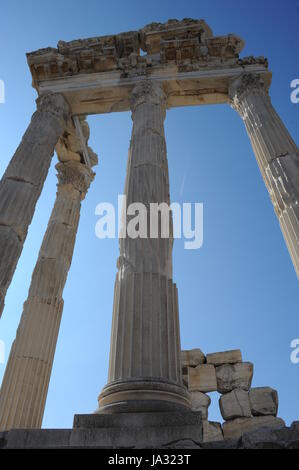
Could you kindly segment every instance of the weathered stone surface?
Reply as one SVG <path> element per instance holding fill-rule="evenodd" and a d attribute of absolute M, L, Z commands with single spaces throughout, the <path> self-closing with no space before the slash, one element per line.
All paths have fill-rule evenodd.
<path fill-rule="evenodd" d="M 216 366 L 218 366 L 226 364 L 232 364 L 241 363 L 242 361 L 242 354 L 240 350 L 234 350 L 230 351 L 220 352 L 209 354 L 206 355 L 207 364 L 212 364 Z"/>
<path fill-rule="evenodd" d="M 201 443 L 201 448 L 204 450 L 238 450 L 240 447 L 240 439 L 234 439 L 232 440 L 225 440 L 214 442 Z"/>
<path fill-rule="evenodd" d="M 195 367 L 199 365 L 203 364 L 206 362 L 206 358 L 204 354 L 201 350 L 202 349 L 194 349 L 192 350 L 185 350 L 181 351 L 181 355 L 182 367 Z"/>
<path fill-rule="evenodd" d="M 291 427 L 285 427 L 277 429 L 270 429 L 264 428 L 246 433 L 242 436 L 241 443 L 242 448 L 247 449 L 299 449 L 299 427 L 297 423 L 293 423 Z"/>
<path fill-rule="evenodd" d="M 266 416 L 268 415 L 277 416 L 278 410 L 278 395 L 277 391 L 269 387 L 264 387 L 262 388 L 252 388 L 249 393 L 249 396 L 252 413 L 255 416 Z"/>
<path fill-rule="evenodd" d="M 235 389 L 239 388 L 247 391 L 250 389 L 252 381 L 254 367 L 252 363 L 246 362 L 248 363 L 242 363 L 231 365 L 225 365 L 216 367 L 217 387 L 219 393 L 224 394 L 230 392 Z"/>
<path fill-rule="evenodd" d="M 33 214 L 33 209 L 39 196 L 40 192 L 38 185 L 34 186 L 30 183 L 22 181 L 6 178 L 0 185 L 0 190 L 3 194 L 0 200 L 0 225 L 2 226 L 11 227 L 18 236 L 21 241 L 25 240 L 27 233 Z"/>
<path fill-rule="evenodd" d="M 72 431 L 71 429 L 62 429 L 58 430 L 54 429 L 47 429 L 43 430 L 39 429 L 14 429 L 3 434 L 3 449 L 66 449 L 70 448 L 70 442 Z"/>
<path fill-rule="evenodd" d="M 217 387 L 216 374 L 215 367 L 212 365 L 208 365 L 205 364 L 197 366 L 196 368 L 188 368 L 189 384 L 189 391 L 192 392 L 197 391 L 205 393 L 217 391 Z"/>
<path fill-rule="evenodd" d="M 271 428 L 269 429 L 281 428 L 285 426 L 284 420 L 270 416 L 266 417 L 242 418 L 229 421 L 224 423 L 223 426 L 224 439 L 236 439 L 240 437 L 245 433 L 262 428 Z"/>
<path fill-rule="evenodd" d="M 8 286 L 11 279 L 15 270 L 17 261 L 22 251 L 23 243 L 20 239 L 17 234 L 12 228 L 4 226 L 0 226 L 0 292 L 0 318 L 4 307 L 4 302 L 6 291 L 6 286 Z"/>
<path fill-rule="evenodd" d="M 219 401 L 220 409 L 222 416 L 224 420 L 232 420 L 236 418 L 240 418 L 251 417 L 251 410 L 248 392 L 241 389 L 236 389 L 222 396 Z"/>
<path fill-rule="evenodd" d="M 222 428 L 221 424 L 216 422 L 203 421 L 203 441 L 204 443 L 213 442 L 217 442 L 222 441 L 224 440 Z"/>
<path fill-rule="evenodd" d="M 191 399 L 191 408 L 193 411 L 197 411 L 201 412 L 203 421 L 208 419 L 208 409 L 211 403 L 211 398 L 207 395 L 203 393 L 199 392 L 192 392 L 190 393 Z"/>
<path fill-rule="evenodd" d="M 190 439 L 185 439 L 176 442 L 167 444 L 166 446 L 164 445 L 161 447 L 164 449 L 195 449 L 199 450 L 201 449 L 201 445 Z"/>
<path fill-rule="evenodd" d="M 252 430 L 243 434 L 241 438 L 233 439 L 227 439 L 221 442 L 213 442 L 201 444 L 201 448 L 210 450 L 225 449 L 229 450 L 234 449 L 246 449 L 253 450 L 257 449 L 262 450 L 289 449 L 299 449 L 299 425 L 296 426 L 294 422 L 291 427 L 284 427 L 272 429 L 264 427 L 256 430 Z"/>

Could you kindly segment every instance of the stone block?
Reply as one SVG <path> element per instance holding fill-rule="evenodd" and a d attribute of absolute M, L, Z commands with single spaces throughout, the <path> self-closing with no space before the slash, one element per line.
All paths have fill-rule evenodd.
<path fill-rule="evenodd" d="M 98 413 L 82 415 L 75 415 L 73 426 L 74 429 L 112 428 L 120 428 L 124 427 L 129 428 L 142 428 L 156 426 L 160 427 L 167 426 L 201 426 L 202 419 L 200 413 L 186 410 L 186 412 L 130 412 L 126 413 L 126 412 L 111 414 L 98 412 Z"/>
<path fill-rule="evenodd" d="M 220 352 L 209 354 L 208 353 L 206 357 L 207 361 L 207 364 L 212 364 L 216 366 L 218 366 L 226 364 L 232 364 L 241 363 L 242 361 L 242 354 L 240 350 L 234 350 L 230 351 Z"/>
<path fill-rule="evenodd" d="M 188 373 L 189 391 L 192 392 L 197 391 L 205 393 L 217 391 L 217 387 L 216 372 L 214 365 L 209 365 L 203 364 L 205 365 L 200 365 L 195 368 L 189 368 Z"/>
<path fill-rule="evenodd" d="M 71 436 L 70 447 L 78 449 L 94 449 L 92 448 L 105 449 L 160 449 L 164 447 L 168 448 L 177 442 L 189 440 L 199 444 L 202 440 L 202 427 L 196 426 L 155 426 L 143 428 L 134 427 L 128 428 L 124 427 L 120 428 L 74 429 Z"/>
<path fill-rule="evenodd" d="M 248 362 L 249 363 L 240 363 L 232 365 L 229 364 L 217 367 L 216 366 L 217 388 L 219 393 L 223 394 L 228 393 L 235 389 L 242 389 L 246 391 L 250 389 L 252 381 L 254 368 L 253 364 Z"/>
<path fill-rule="evenodd" d="M 236 439 L 232 440 L 224 440 L 222 441 L 202 443 L 201 448 L 201 449 L 208 450 L 238 450 L 239 448 L 239 439 Z"/>
<path fill-rule="evenodd" d="M 179 450 L 186 449 L 195 449 L 200 450 L 201 448 L 201 444 L 197 443 L 190 439 L 183 439 L 185 440 L 181 440 L 174 443 L 171 443 L 165 446 L 163 446 L 163 449 L 174 449 L 172 450 L 179 449 Z"/>
<path fill-rule="evenodd" d="M 168 447 L 172 444 L 179 441 L 191 441 L 195 443 L 202 443 L 202 421 L 201 414 L 197 412 L 166 412 L 105 414 L 101 413 L 89 415 L 77 415 L 74 419 L 74 430 L 71 437 L 71 446 L 78 448 L 94 447 L 111 448 L 157 448 Z"/>
<path fill-rule="evenodd" d="M 208 409 L 211 403 L 211 398 L 207 395 L 203 393 L 199 392 L 192 392 L 190 393 L 191 399 L 191 407 L 193 411 L 201 412 L 203 421 L 208 419 Z"/>
<path fill-rule="evenodd" d="M 283 420 L 272 416 L 267 416 L 265 417 L 240 418 L 229 421 L 224 423 L 223 426 L 224 439 L 237 439 L 241 437 L 245 433 L 263 428 L 276 429 L 284 428 L 285 424 Z"/>
<path fill-rule="evenodd" d="M 291 428 L 293 431 L 298 433 L 298 440 L 299 438 L 299 421 L 295 421 L 291 424 Z"/>
<path fill-rule="evenodd" d="M 195 349 L 191 350 L 185 350 L 181 351 L 181 357 L 182 367 L 195 367 L 206 362 L 206 358 L 202 351 L 199 349 Z"/>
<path fill-rule="evenodd" d="M 255 416 L 269 416 L 267 415 L 277 416 L 278 408 L 278 395 L 277 391 L 269 387 L 265 387 L 261 388 L 253 388 L 250 390 L 249 397 L 251 406 L 252 414 Z"/>
<path fill-rule="evenodd" d="M 251 417 L 251 408 L 249 398 L 249 393 L 241 389 L 236 389 L 222 396 L 219 401 L 220 409 L 222 416 L 224 420 L 232 420 L 238 418 L 247 418 Z"/>
<path fill-rule="evenodd" d="M 203 421 L 203 443 L 214 442 L 219 442 L 224 440 L 222 428 L 221 424 L 216 422 Z"/>
<path fill-rule="evenodd" d="M 274 429 L 264 428 L 246 433 L 242 437 L 242 448 L 247 449 L 278 449 L 297 448 L 298 450 L 299 444 L 299 428 L 297 431 L 292 427 L 283 427 Z"/>
<path fill-rule="evenodd" d="M 9 432 L 0 434 L 0 448 L 7 449 L 119 449 L 146 449 L 177 448 L 178 441 L 187 448 L 198 448 L 203 438 L 201 413 L 188 412 L 182 413 L 171 413 L 167 412 L 153 413 L 123 413 L 112 415 L 106 414 L 81 415 L 75 416 L 74 422 L 75 426 L 73 430 L 49 430 L 43 429 L 13 430 Z"/>
<path fill-rule="evenodd" d="M 70 447 L 70 441 L 72 430 L 56 429 L 47 429 L 43 430 L 39 429 L 16 429 L 6 433 L 5 440 L 5 449 L 64 449 Z"/>

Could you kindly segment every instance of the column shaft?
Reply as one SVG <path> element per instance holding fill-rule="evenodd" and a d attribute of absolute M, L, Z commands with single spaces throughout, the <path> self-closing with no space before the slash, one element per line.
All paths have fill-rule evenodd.
<path fill-rule="evenodd" d="M 49 94 L 37 99 L 37 109 L 25 134 L 20 145 L 16 151 L 5 172 L 0 183 L 0 317 L 4 307 L 4 300 L 24 244 L 29 226 L 32 220 L 36 204 L 41 192 L 51 161 L 57 141 L 65 129 L 69 108 L 63 96 L 58 94 Z"/>
<path fill-rule="evenodd" d="M 244 121 L 258 164 L 271 198 L 292 260 L 297 274 L 299 278 L 299 150 L 271 103 L 270 98 L 259 76 L 251 74 L 245 74 L 232 82 L 230 88 L 230 95 L 232 106 L 237 110 Z"/>
<path fill-rule="evenodd" d="M 15 428 L 37 428 L 41 427 L 62 313 L 63 307 L 62 295 L 69 269 L 71 264 L 80 214 L 81 201 L 88 189 L 90 183 L 93 178 L 93 173 L 84 164 L 69 162 L 57 165 L 59 182 L 56 200 L 42 244 L 36 266 L 33 273 L 28 298 L 24 305 L 24 309 L 16 338 L 13 344 L 0 391 L 0 430 L 7 430 Z"/>
<path fill-rule="evenodd" d="M 159 220 L 158 238 L 150 238 L 151 228 L 149 210 L 151 203 L 170 205 L 168 168 L 164 130 L 164 121 L 166 113 L 166 98 L 161 85 L 146 81 L 134 87 L 131 98 L 133 126 L 127 171 L 125 194 L 127 198 L 127 207 L 135 203 L 141 203 L 147 208 L 147 213 L 143 220 L 146 224 L 145 236 L 133 239 L 129 236 L 120 239 L 120 256 L 118 264 L 119 269 L 115 285 L 114 303 L 108 385 L 104 389 L 99 398 L 100 411 L 162 410 L 189 406 L 189 396 L 182 384 L 180 361 L 180 335 L 177 290 L 172 280 L 172 253 L 173 241 L 171 212 L 169 218 L 169 235 L 165 239 L 161 235 L 162 219 Z M 134 217 L 130 214 L 126 216 L 127 228 Z"/>

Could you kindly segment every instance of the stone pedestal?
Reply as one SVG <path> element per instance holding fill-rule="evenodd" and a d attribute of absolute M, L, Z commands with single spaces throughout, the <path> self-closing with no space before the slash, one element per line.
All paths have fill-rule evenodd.
<path fill-rule="evenodd" d="M 91 170 L 81 163 L 73 162 L 57 165 L 59 183 L 56 200 L 43 241 L 36 266 L 33 273 L 28 299 L 25 303 L 23 312 L 16 338 L 13 344 L 0 391 L 0 430 L 8 430 L 18 428 L 37 428 L 41 427 L 54 356 L 61 318 L 63 307 L 62 294 L 72 259 L 80 213 L 81 201 L 84 197 L 94 176 Z"/>
<path fill-rule="evenodd" d="M 133 89 L 131 100 L 133 127 L 125 191 L 128 206 L 134 203 L 143 203 L 148 211 L 145 237 L 133 239 L 129 236 L 120 239 L 120 256 L 118 264 L 119 270 L 115 285 L 115 291 L 108 384 L 99 397 L 99 412 L 140 411 L 154 411 L 190 408 L 190 397 L 182 382 L 180 351 L 180 333 L 178 311 L 177 289 L 172 280 L 172 218 L 170 214 L 168 228 L 170 233 L 164 239 L 159 232 L 157 238 L 151 238 L 149 214 L 150 203 L 166 203 L 169 207 L 169 182 L 164 129 L 164 122 L 166 111 L 166 97 L 162 88 L 159 84 L 145 80 Z M 128 227 L 133 217 L 127 216 L 126 222 Z"/>
<path fill-rule="evenodd" d="M 270 98 L 259 75 L 245 74 L 230 83 L 230 95 L 232 106 L 237 110 L 244 121 L 258 164 L 271 198 L 296 271 L 299 278 L 299 150 L 271 103 Z"/>
<path fill-rule="evenodd" d="M 97 443 L 99 444 L 119 448 L 133 448 L 138 449 L 168 447 L 180 441 L 191 441 L 198 444 L 202 441 L 202 422 L 201 413 L 193 412 L 184 410 L 183 412 L 136 412 L 109 414 L 79 415 L 75 416 L 74 423 L 74 429 L 72 439 L 74 444 L 81 446 L 84 440 L 82 436 L 88 436 L 88 445 L 92 447 Z"/>
<path fill-rule="evenodd" d="M 13 430 L 7 433 L 0 433 L 0 449 L 31 449 L 128 449 L 147 449 L 198 448 L 202 440 L 202 423 L 200 413 L 188 412 L 180 413 L 176 412 L 140 413 L 122 413 L 114 415 L 91 415 L 75 416 L 74 428 L 66 430 Z"/>
<path fill-rule="evenodd" d="M 3 310 L 5 295 L 10 284 L 27 235 L 28 228 L 33 217 L 36 204 L 44 184 L 55 148 L 59 138 L 64 131 L 69 111 L 69 107 L 63 96 L 58 94 L 49 94 L 37 99 L 37 110 L 33 117 L 20 145 L 9 164 L 0 183 L 0 317 Z"/>

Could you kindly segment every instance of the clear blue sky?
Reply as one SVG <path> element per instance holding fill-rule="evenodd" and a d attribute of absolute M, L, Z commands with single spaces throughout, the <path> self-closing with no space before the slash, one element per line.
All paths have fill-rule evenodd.
<path fill-rule="evenodd" d="M 182 346 L 186 348 L 201 347 L 204 353 L 241 347 L 245 359 L 255 363 L 254 386 L 271 386 L 278 389 L 280 397 L 280 414 L 288 423 L 299 418 L 299 366 L 290 362 L 290 342 L 299 336 L 299 296 L 298 283 L 276 218 L 242 122 L 235 111 L 224 105 L 218 106 L 173 109 L 167 113 L 166 125 L 172 201 L 203 202 L 205 206 L 204 248 L 196 252 L 183 250 L 183 241 L 176 241 L 174 252 L 174 277 L 179 290 Z M 299 142 L 299 106 L 290 102 L 290 81 L 299 77 L 298 42 L 299 0 L 186 0 L 116 1 L 72 0 L 41 2 L 37 0 L 1 1 L 0 60 L 0 78 L 6 83 L 6 103 L 0 106 L 0 172 L 1 176 L 20 141 L 35 108 L 36 93 L 31 87 L 31 79 L 25 56 L 26 52 L 49 46 L 55 47 L 58 41 L 110 34 L 137 29 L 151 22 L 185 17 L 204 18 L 217 36 L 232 33 L 240 35 L 247 43 L 242 56 L 261 55 L 268 57 L 273 74 L 272 100 L 295 140 Z M 123 192 L 131 125 L 130 113 L 97 116 L 90 118 L 92 147 L 100 154 L 97 176 L 84 204 L 73 262 L 64 294 L 65 305 L 44 420 L 44 427 L 71 427 L 74 413 L 90 413 L 97 407 L 97 396 L 106 383 L 114 282 L 118 252 L 118 240 L 100 241 L 95 236 L 95 206 L 102 201 L 116 202 L 118 194 Z M 0 339 L 5 341 L 8 354 L 20 317 L 41 242 L 55 198 L 56 182 L 55 157 L 36 211 L 16 274 L 7 295 L 5 311 L 0 322 Z M 220 420 L 216 395 L 209 419 Z M 4 365 L 0 365 L 0 381 L 4 371 Z"/>

